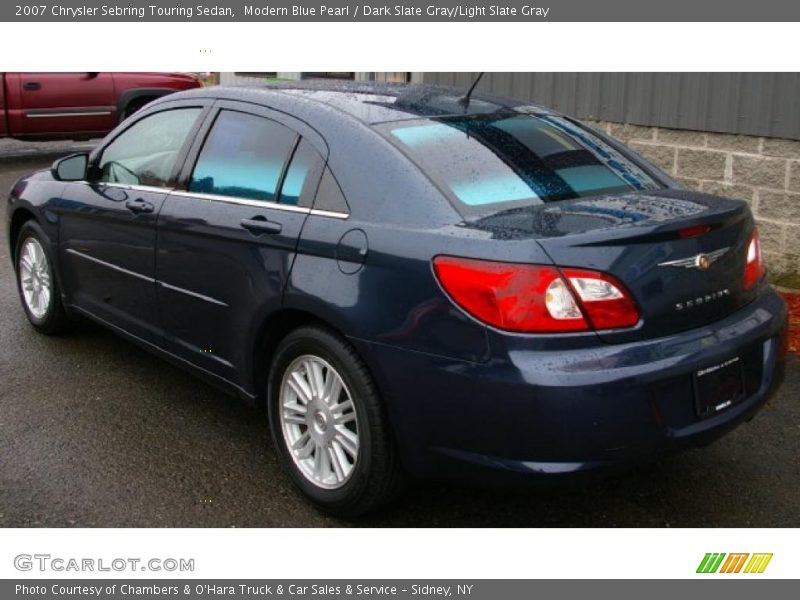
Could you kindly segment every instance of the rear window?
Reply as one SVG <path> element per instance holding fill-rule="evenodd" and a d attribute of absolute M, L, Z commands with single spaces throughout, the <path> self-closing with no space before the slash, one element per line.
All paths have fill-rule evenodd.
<path fill-rule="evenodd" d="M 563 117 L 522 115 L 516 114 L 463 116 L 409 121 L 380 125 L 379 129 L 414 160 L 421 169 L 468 212 L 489 212 L 493 210 L 581 197 L 640 190 L 652 190 L 664 187 L 637 164 L 595 135 Z"/>

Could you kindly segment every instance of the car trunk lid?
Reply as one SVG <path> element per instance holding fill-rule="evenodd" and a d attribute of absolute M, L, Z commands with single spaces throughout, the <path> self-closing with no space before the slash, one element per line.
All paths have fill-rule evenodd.
<path fill-rule="evenodd" d="M 611 274 L 624 284 L 635 300 L 641 315 L 640 323 L 634 328 L 598 332 L 605 341 L 617 342 L 662 336 L 705 325 L 726 316 L 752 300 L 756 292 L 742 287 L 747 246 L 753 227 L 752 217 L 746 203 L 682 190 L 670 189 L 649 192 L 637 192 L 561 201 L 498 212 L 470 221 L 467 226 L 490 231 L 498 239 L 535 239 L 557 266 L 596 270 Z"/>

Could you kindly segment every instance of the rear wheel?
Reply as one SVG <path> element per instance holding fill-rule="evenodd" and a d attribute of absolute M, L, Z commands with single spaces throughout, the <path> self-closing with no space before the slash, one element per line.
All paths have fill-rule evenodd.
<path fill-rule="evenodd" d="M 45 234 L 34 221 L 29 221 L 22 226 L 16 246 L 15 261 L 18 289 L 24 310 L 29 321 L 37 331 L 50 335 L 61 333 L 71 328 L 73 324 L 67 315 L 61 300 L 61 292 L 54 274 L 53 262 L 49 250 L 49 243 Z"/>
<path fill-rule="evenodd" d="M 341 516 L 355 516 L 376 508 L 391 499 L 398 492 L 402 476 L 396 449 L 377 390 L 364 363 L 345 341 L 328 330 L 317 327 L 302 327 L 287 336 L 276 351 L 268 384 L 268 409 L 272 437 L 283 466 L 301 492 L 323 510 Z"/>

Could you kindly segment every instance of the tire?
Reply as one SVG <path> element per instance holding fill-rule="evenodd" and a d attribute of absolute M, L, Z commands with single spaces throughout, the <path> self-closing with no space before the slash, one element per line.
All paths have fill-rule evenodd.
<path fill-rule="evenodd" d="M 290 333 L 280 344 L 274 356 L 267 386 L 267 408 L 273 442 L 282 465 L 299 491 L 322 511 L 341 517 L 358 516 L 382 506 L 398 494 L 402 486 L 403 476 L 395 443 L 378 391 L 366 366 L 350 345 L 335 333 L 317 326 L 304 326 Z M 329 391 L 341 387 L 338 394 Z M 312 380 L 315 373 L 320 377 Z"/>
<path fill-rule="evenodd" d="M 120 123 L 124 121 L 142 108 L 147 104 L 156 98 L 147 97 L 149 98 L 141 98 L 133 100 L 125 107 L 121 114 L 119 121 Z"/>
<path fill-rule="evenodd" d="M 74 323 L 68 316 L 62 302 L 60 287 L 54 271 L 54 262 L 51 254 L 49 241 L 46 235 L 35 221 L 28 221 L 21 228 L 15 249 L 14 260 L 17 288 L 24 311 L 30 323 L 38 332 L 48 335 L 56 335 L 73 329 Z"/>

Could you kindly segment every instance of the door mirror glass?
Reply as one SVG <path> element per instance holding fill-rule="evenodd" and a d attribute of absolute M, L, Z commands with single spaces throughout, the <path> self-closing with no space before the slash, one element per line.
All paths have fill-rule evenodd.
<path fill-rule="evenodd" d="M 52 164 L 51 172 L 56 180 L 63 181 L 81 181 L 85 179 L 88 162 L 88 153 L 78 153 L 57 160 Z"/>

